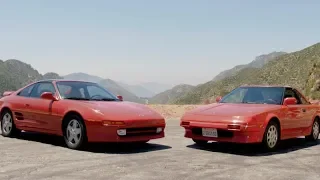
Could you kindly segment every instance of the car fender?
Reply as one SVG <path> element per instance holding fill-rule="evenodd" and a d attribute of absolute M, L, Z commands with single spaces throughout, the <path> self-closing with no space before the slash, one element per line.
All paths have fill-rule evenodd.
<path fill-rule="evenodd" d="M 68 103 L 62 111 L 63 117 L 64 118 L 68 113 L 73 112 L 77 113 L 81 116 L 83 120 L 86 125 L 88 124 L 88 122 L 94 121 L 98 121 L 102 118 L 98 111 L 96 111 L 88 106 L 82 105 L 79 103 L 73 104 L 75 103 Z"/>
<path fill-rule="evenodd" d="M 281 124 L 280 118 L 274 113 L 268 113 L 266 117 L 262 127 L 264 131 L 263 131 L 264 133 L 265 129 L 269 123 L 271 119 L 276 118 L 279 120 L 280 127 L 280 131 L 282 129 Z"/>
<path fill-rule="evenodd" d="M 0 112 L 1 114 L 4 108 L 9 108 L 12 112 L 12 107 L 10 103 L 4 101 L 0 101 Z"/>
<path fill-rule="evenodd" d="M 311 120 L 310 123 L 308 127 L 312 127 L 314 121 L 316 117 L 320 118 L 320 109 L 316 111 L 312 118 L 312 122 Z M 320 120 L 320 119 L 319 118 L 319 120 Z"/>

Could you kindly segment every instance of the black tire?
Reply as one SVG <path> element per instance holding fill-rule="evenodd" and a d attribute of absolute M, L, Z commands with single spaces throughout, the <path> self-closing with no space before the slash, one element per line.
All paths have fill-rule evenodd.
<path fill-rule="evenodd" d="M 265 132 L 264 133 L 263 141 L 262 141 L 264 148 L 268 151 L 272 151 L 276 149 L 279 143 L 280 139 L 280 133 L 279 126 L 276 122 L 272 121 L 267 125 Z"/>
<path fill-rule="evenodd" d="M 3 110 L 1 114 L 1 126 L 2 136 L 7 137 L 14 137 L 18 136 L 21 132 L 21 130 L 17 129 L 15 125 L 13 116 L 11 111 L 6 109 L 7 110 Z M 8 123 L 12 125 L 8 126 Z"/>
<path fill-rule="evenodd" d="M 306 140 L 311 141 L 317 141 L 319 136 L 320 126 L 320 121 L 317 119 L 315 119 L 312 125 L 312 127 L 311 134 L 305 137 Z"/>
<path fill-rule="evenodd" d="M 86 129 L 82 118 L 76 115 L 72 115 L 68 117 L 67 118 L 63 127 L 63 135 L 65 143 L 66 144 L 68 148 L 78 150 L 83 149 L 87 143 Z M 72 129 L 68 129 L 69 125 Z M 80 130 L 75 130 L 78 129 Z M 72 130 L 73 128 L 73 132 Z"/>
<path fill-rule="evenodd" d="M 192 139 L 197 145 L 205 145 L 209 142 L 205 140 L 200 140 Z"/>

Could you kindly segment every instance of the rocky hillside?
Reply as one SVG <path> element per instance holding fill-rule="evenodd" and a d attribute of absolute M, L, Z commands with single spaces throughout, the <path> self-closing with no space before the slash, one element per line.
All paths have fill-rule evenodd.
<path fill-rule="evenodd" d="M 297 88 L 303 91 L 309 98 L 320 98 L 320 92 L 318 91 L 320 88 L 320 43 L 316 44 L 299 51 L 282 55 L 275 58 L 265 64 L 262 68 L 250 67 L 243 68 L 232 76 L 224 78 L 220 80 L 207 82 L 207 83 L 199 85 L 189 92 L 172 102 L 176 104 L 198 104 L 208 99 L 212 101 L 219 95 L 224 95 L 238 86 L 245 84 L 268 84 L 289 85 Z"/>
<path fill-rule="evenodd" d="M 272 52 L 272 53 L 261 55 L 257 57 L 251 62 L 247 64 L 242 65 L 238 65 L 234 67 L 231 69 L 223 71 L 216 76 L 214 77 L 213 81 L 217 81 L 225 78 L 228 77 L 232 76 L 236 74 L 241 70 L 247 68 L 261 68 L 271 60 L 281 55 L 287 54 L 284 52 Z"/>
<path fill-rule="evenodd" d="M 16 90 L 26 85 L 31 82 L 42 79 L 43 77 L 38 71 L 31 67 L 31 65 L 22 62 L 18 60 L 12 59 L 4 61 L 0 60 L 0 90 L 1 96 L 4 91 L 9 90 Z"/>
<path fill-rule="evenodd" d="M 181 84 L 176 86 L 171 89 L 165 91 L 154 96 L 150 99 L 149 98 L 149 103 L 152 104 L 165 104 L 169 103 L 174 100 L 185 94 L 190 91 L 194 88 L 194 86 L 185 84 Z"/>

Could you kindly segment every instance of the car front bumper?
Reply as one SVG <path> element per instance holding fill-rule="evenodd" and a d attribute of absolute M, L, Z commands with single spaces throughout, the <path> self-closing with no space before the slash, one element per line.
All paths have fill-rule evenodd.
<path fill-rule="evenodd" d="M 155 120 L 157 121 L 149 120 L 131 121 L 123 125 L 110 125 L 106 126 L 101 124 L 101 122 L 86 122 L 87 130 L 87 136 L 89 142 L 130 142 L 147 141 L 153 139 L 157 139 L 165 137 L 165 120 Z"/>
<path fill-rule="evenodd" d="M 221 142 L 243 143 L 254 143 L 261 142 L 262 140 L 263 135 L 263 131 L 255 126 L 241 125 L 236 125 L 240 128 L 234 129 L 230 129 L 230 126 L 228 129 L 228 124 L 203 123 L 192 123 L 188 125 L 185 125 L 181 124 L 181 126 L 185 128 L 185 132 L 184 137 L 193 139 L 198 140 L 214 141 Z M 202 128 L 209 128 L 216 129 L 217 131 L 217 137 L 211 137 L 203 136 L 202 132 Z"/>

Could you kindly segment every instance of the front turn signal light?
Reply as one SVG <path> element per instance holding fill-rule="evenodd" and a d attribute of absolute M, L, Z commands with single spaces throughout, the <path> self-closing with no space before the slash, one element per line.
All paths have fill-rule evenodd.
<path fill-rule="evenodd" d="M 125 125 L 125 122 L 123 121 L 103 121 L 103 123 L 102 121 L 103 125 L 108 126 L 113 125 L 117 126 L 118 125 Z"/>

